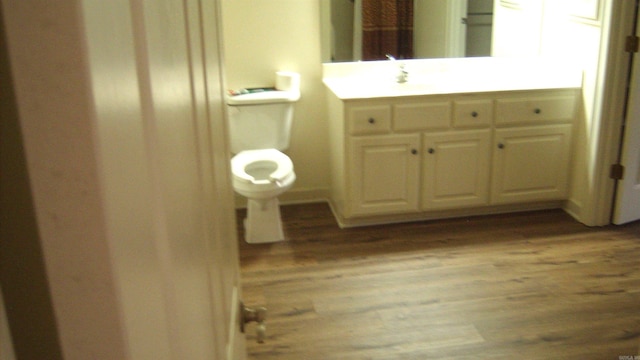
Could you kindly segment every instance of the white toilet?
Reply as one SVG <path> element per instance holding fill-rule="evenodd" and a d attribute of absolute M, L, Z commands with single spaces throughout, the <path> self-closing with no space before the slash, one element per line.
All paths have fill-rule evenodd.
<path fill-rule="evenodd" d="M 293 105 L 300 97 L 300 74 L 289 72 L 277 72 L 276 77 L 276 91 L 255 92 L 227 97 L 231 152 L 236 155 L 231 160 L 234 191 L 248 199 L 247 208 L 247 217 L 244 221 L 245 239 L 248 243 L 266 243 L 284 240 L 279 207 L 278 196 L 291 188 L 296 178 L 290 158 L 281 152 L 289 147 L 291 125 L 293 116 Z"/>

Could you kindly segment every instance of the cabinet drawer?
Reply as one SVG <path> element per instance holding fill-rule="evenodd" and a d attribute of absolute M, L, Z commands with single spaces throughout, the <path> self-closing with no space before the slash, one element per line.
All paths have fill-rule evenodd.
<path fill-rule="evenodd" d="M 428 102 L 401 104 L 394 105 L 394 123 L 393 127 L 395 131 L 407 131 L 433 129 L 442 129 L 450 127 L 451 111 L 451 105 L 450 101 L 441 101 L 437 102 Z"/>
<path fill-rule="evenodd" d="M 453 123 L 454 127 L 464 128 L 467 127 L 486 127 L 491 124 L 493 117 L 493 101 L 490 99 L 484 99 L 482 100 L 463 100 L 455 102 L 455 109 Z"/>
<path fill-rule="evenodd" d="M 523 123 L 565 122 L 570 121 L 574 118 L 576 107 L 576 96 L 569 96 L 543 97 L 520 98 L 506 99 L 498 99 L 496 105 L 496 125 L 507 125 Z"/>
<path fill-rule="evenodd" d="M 348 109 L 348 130 L 351 135 L 374 134 L 386 133 L 390 131 L 391 125 L 391 109 L 390 105 L 377 105 L 375 106 L 352 107 Z"/>

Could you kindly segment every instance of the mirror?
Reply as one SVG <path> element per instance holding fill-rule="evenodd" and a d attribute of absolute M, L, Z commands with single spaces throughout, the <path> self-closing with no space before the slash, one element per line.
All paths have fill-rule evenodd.
<path fill-rule="evenodd" d="M 321 25 L 323 62 L 342 62 L 376 60 L 384 60 L 387 53 L 399 59 L 444 58 L 491 55 L 491 47 L 494 0 L 320 0 L 322 18 Z"/>

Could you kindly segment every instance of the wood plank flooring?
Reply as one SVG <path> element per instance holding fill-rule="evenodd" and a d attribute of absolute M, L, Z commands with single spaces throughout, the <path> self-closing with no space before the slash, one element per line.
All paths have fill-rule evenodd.
<path fill-rule="evenodd" d="M 640 355 L 640 224 L 587 228 L 559 210 L 433 221 L 340 230 L 325 203 L 281 207 L 288 241 L 274 244 L 250 245 L 241 240 L 240 250 L 244 302 L 249 305 L 262 305 L 268 307 L 267 336 L 264 344 L 255 343 L 255 325 L 248 325 L 247 336 L 249 359 L 615 359 Z M 245 213 L 238 211 L 239 225 Z M 237 226 L 242 240 L 242 226 Z"/>

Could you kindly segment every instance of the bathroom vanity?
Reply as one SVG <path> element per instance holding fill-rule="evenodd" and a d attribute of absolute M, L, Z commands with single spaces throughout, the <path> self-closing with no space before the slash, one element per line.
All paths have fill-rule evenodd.
<path fill-rule="evenodd" d="M 376 86 L 370 78 L 325 77 L 329 107 L 331 163 L 332 177 L 330 202 L 339 224 L 344 227 L 383 223 L 561 207 L 568 196 L 572 156 L 572 145 L 580 102 L 580 76 L 539 76 L 545 72 L 515 78 L 508 75 L 489 82 L 486 77 L 473 79 L 458 72 L 421 74 L 415 68 L 413 83 Z M 384 85 L 384 80 L 373 80 Z"/>

